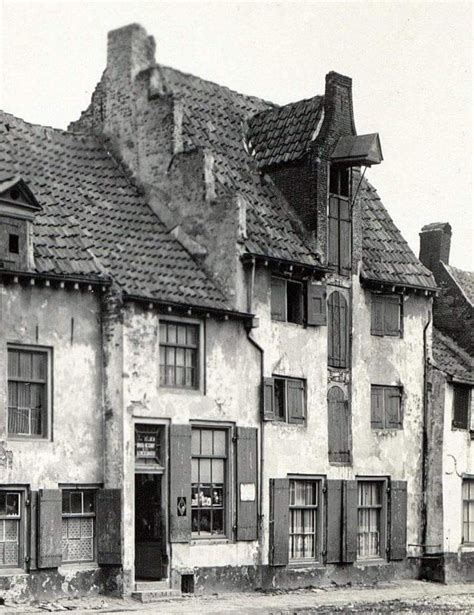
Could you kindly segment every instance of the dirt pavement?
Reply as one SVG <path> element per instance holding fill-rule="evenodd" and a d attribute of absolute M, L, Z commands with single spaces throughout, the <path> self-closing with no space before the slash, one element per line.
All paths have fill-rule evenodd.
<path fill-rule="evenodd" d="M 150 604 L 141 604 L 129 598 L 119 599 L 97 596 L 61 599 L 55 602 L 44 602 L 28 605 L 15 605 L 7 604 L 0 608 L 0 615 L 27 613 L 65 612 L 69 611 L 77 615 L 83 615 L 95 613 L 118 613 L 122 612 L 176 614 L 209 614 L 230 613 L 234 615 L 253 614 L 286 615 L 315 613 L 328 615 L 334 613 L 400 613 L 407 614 L 412 613 L 429 615 L 439 613 L 474 614 L 474 584 L 448 586 L 417 581 L 407 581 L 403 583 L 390 583 L 369 587 L 362 587 L 297 590 L 289 592 L 281 591 L 227 594 L 198 597 L 194 596 L 187 596 L 181 599 L 162 601 Z"/>

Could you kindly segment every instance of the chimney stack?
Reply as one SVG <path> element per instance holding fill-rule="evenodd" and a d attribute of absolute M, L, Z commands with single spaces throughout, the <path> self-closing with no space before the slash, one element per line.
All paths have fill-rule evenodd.
<path fill-rule="evenodd" d="M 449 223 L 431 223 L 423 227 L 420 233 L 420 251 L 419 258 L 424 265 L 433 272 L 436 278 L 439 267 L 441 262 L 449 264 L 450 245 L 451 241 L 452 230 Z"/>

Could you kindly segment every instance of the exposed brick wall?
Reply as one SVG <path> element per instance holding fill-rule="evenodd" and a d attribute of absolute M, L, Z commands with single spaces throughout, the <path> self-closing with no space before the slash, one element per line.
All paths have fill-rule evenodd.
<path fill-rule="evenodd" d="M 441 261 L 449 265 L 449 261 L 451 238 L 451 226 L 447 223 L 437 223 L 427 225 L 423 228 L 420 234 L 420 252 L 419 257 L 422 263 L 437 276 Z"/>

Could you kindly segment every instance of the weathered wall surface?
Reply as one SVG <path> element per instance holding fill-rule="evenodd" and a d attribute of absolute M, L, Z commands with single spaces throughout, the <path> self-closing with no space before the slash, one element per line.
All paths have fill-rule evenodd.
<path fill-rule="evenodd" d="M 0 468 L 0 483 L 5 484 L 29 484 L 31 489 L 58 487 L 58 483 L 99 483 L 103 481 L 102 442 L 101 351 L 99 301 L 95 294 L 88 292 L 16 285 L 0 286 L 0 380 L 1 438 L 6 440 L 6 447 L 13 452 L 11 467 Z M 52 439 L 21 440 L 6 437 L 7 343 L 45 346 L 52 349 Z"/>

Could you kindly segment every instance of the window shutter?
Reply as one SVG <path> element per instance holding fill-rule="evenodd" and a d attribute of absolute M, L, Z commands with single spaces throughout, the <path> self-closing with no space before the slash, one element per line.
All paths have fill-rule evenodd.
<path fill-rule="evenodd" d="M 327 296 L 326 286 L 308 283 L 307 288 L 307 325 L 318 326 L 326 325 L 327 321 L 326 312 L 326 294 Z"/>
<path fill-rule="evenodd" d="M 339 202 L 338 198 L 334 196 L 330 196 L 329 203 L 328 233 L 328 264 L 334 266 L 339 266 L 339 223 L 338 225 L 339 217 Z"/>
<path fill-rule="evenodd" d="M 334 386 L 328 390 L 328 446 L 329 462 L 350 462 L 349 429 L 349 420 L 348 405 L 345 399 L 344 393 L 340 387 Z"/>
<path fill-rule="evenodd" d="M 271 276 L 271 320 L 286 321 L 286 280 Z"/>
<path fill-rule="evenodd" d="M 350 216 L 349 201 L 340 198 L 339 205 L 340 216 L 339 227 L 340 236 L 339 240 L 340 244 L 340 268 L 342 273 L 349 273 L 351 270 L 351 225 Z"/>
<path fill-rule="evenodd" d="M 326 563 L 338 563 L 342 561 L 342 514 L 343 510 L 342 506 L 343 480 L 327 480 L 326 485 Z"/>
<path fill-rule="evenodd" d="M 401 409 L 401 394 L 399 389 L 395 387 L 387 387 L 384 391 L 384 404 L 386 419 L 386 426 L 390 428 L 402 428 Z"/>
<path fill-rule="evenodd" d="M 264 420 L 275 420 L 274 405 L 274 378 L 264 378 L 263 387 L 263 393 L 264 403 L 263 416 Z"/>
<path fill-rule="evenodd" d="M 328 304 L 328 362 L 330 366 L 337 367 L 347 367 L 348 359 L 348 316 L 347 303 L 343 295 L 337 291 L 333 291 L 329 297 Z"/>
<path fill-rule="evenodd" d="M 170 427 L 170 469 L 170 541 L 176 543 L 189 542 L 191 538 L 191 425 L 184 425 L 172 424 Z M 185 515 L 178 515 L 178 503 L 183 497 L 185 501 Z"/>
<path fill-rule="evenodd" d="M 407 485 L 406 481 L 391 481 L 390 490 L 390 560 L 400 560 L 406 558 L 407 500 Z"/>
<path fill-rule="evenodd" d="M 305 423 L 304 400 L 304 382 L 300 380 L 287 380 L 287 393 L 288 415 L 288 421 L 291 423 Z"/>
<path fill-rule="evenodd" d="M 283 566 L 289 563 L 289 479 L 284 479 L 270 479 L 270 544 L 269 563 L 273 566 Z"/>
<path fill-rule="evenodd" d="M 468 386 L 455 385 L 453 389 L 453 426 L 458 428 L 467 429 L 469 425 L 469 410 L 470 392 Z"/>
<path fill-rule="evenodd" d="M 385 335 L 392 336 L 398 336 L 400 332 L 400 299 L 397 295 L 393 297 L 389 296 L 384 298 L 384 318 L 383 327 Z"/>
<path fill-rule="evenodd" d="M 257 540 L 257 477 L 258 465 L 257 436 L 258 432 L 257 428 L 237 427 L 237 444 L 236 448 L 237 466 L 237 486 L 238 490 L 237 499 L 237 540 L 248 541 Z M 255 496 L 253 501 L 242 501 L 241 485 L 249 485 L 254 484 L 254 492 Z"/>
<path fill-rule="evenodd" d="M 343 561 L 347 563 L 355 561 L 357 557 L 358 514 L 358 488 L 357 481 L 354 480 L 344 481 L 344 531 L 343 554 Z"/>
<path fill-rule="evenodd" d="M 28 571 L 37 570 L 37 551 L 38 521 L 38 491 L 31 491 L 29 495 L 30 504 L 29 511 L 29 539 L 28 552 L 29 560 Z"/>
<path fill-rule="evenodd" d="M 372 429 L 381 429 L 384 427 L 383 414 L 383 391 L 382 387 L 371 386 L 371 425 Z"/>
<path fill-rule="evenodd" d="M 99 565 L 120 565 L 122 561 L 122 555 L 121 551 L 122 543 L 121 536 L 122 516 L 121 489 L 99 489 L 96 494 L 96 524 L 97 546 L 97 557 Z"/>
<path fill-rule="evenodd" d="M 39 491 L 39 507 L 38 542 L 39 544 L 37 564 L 38 568 L 56 568 L 61 565 L 62 557 L 62 495 L 60 490 L 52 490 L 47 489 Z"/>
<path fill-rule="evenodd" d="M 371 310 L 371 335 L 383 336 L 384 332 L 383 326 L 384 322 L 384 317 L 383 312 L 384 304 L 381 296 L 376 295 L 372 295 Z"/>

